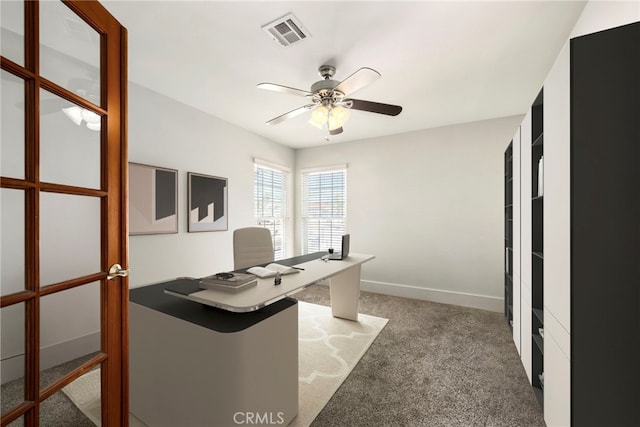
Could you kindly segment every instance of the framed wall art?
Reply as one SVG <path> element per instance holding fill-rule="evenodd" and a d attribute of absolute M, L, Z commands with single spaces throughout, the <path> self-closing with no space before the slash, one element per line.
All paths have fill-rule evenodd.
<path fill-rule="evenodd" d="M 228 179 L 220 177 L 211 176 L 189 172 L 188 177 L 188 232 L 215 231 L 221 231 L 228 230 L 227 196 L 228 190 Z"/>
<path fill-rule="evenodd" d="M 129 235 L 136 235 L 178 233 L 178 170 L 134 163 L 129 163 Z"/>

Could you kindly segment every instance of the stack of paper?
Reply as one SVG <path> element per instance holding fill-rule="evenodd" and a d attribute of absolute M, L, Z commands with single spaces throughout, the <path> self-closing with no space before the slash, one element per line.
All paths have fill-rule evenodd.
<path fill-rule="evenodd" d="M 256 266 L 247 269 L 247 272 L 255 275 L 261 278 L 270 277 L 275 276 L 278 272 L 282 275 L 290 274 L 294 273 L 298 273 L 301 269 L 293 267 L 289 267 L 279 264 L 275 263 L 271 263 L 264 267 Z"/>
<path fill-rule="evenodd" d="M 203 289 L 211 289 L 237 292 L 257 285 L 256 276 L 252 274 L 238 273 L 220 273 L 218 274 L 202 278 L 199 283 L 199 287 Z"/>

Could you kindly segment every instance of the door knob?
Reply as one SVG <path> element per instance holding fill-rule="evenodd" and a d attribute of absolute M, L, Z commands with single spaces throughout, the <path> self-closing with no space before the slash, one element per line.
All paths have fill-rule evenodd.
<path fill-rule="evenodd" d="M 112 280 L 118 277 L 127 277 L 129 274 L 130 270 L 128 269 L 123 269 L 121 265 L 119 264 L 115 264 L 110 267 L 109 272 L 107 278 L 107 280 Z"/>

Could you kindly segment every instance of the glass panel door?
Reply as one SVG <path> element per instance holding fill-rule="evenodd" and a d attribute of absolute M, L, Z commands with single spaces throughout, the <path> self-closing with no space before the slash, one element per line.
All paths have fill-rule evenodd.
<path fill-rule="evenodd" d="M 124 71 L 126 31 L 98 2 L 24 1 L 2 1 L 2 63 L 0 237 L 2 256 L 0 294 L 2 425 L 101 425 L 118 426 L 128 424 L 128 409 L 126 311 L 128 304 L 128 282 L 126 277 L 107 281 L 107 273 L 112 264 L 127 266 L 125 199 L 126 168 Z M 64 389 L 70 397 L 77 381 L 93 393 L 84 409 L 72 404 L 60 412 Z"/>

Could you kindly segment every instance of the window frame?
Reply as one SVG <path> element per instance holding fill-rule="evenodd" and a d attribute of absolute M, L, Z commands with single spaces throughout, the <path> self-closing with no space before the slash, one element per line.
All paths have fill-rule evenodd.
<path fill-rule="evenodd" d="M 287 258 L 291 252 L 290 248 L 291 220 L 289 214 L 290 210 L 291 190 L 291 169 L 285 166 L 259 159 L 254 157 L 253 176 L 253 213 L 257 226 L 268 228 L 271 232 L 272 239 L 274 250 L 274 256 L 275 260 Z M 272 195 L 278 192 L 274 187 L 274 179 L 273 175 L 280 175 L 283 181 L 280 186 L 280 199 L 277 205 L 273 204 L 270 208 L 272 215 L 265 215 L 264 196 L 265 192 L 264 181 L 261 184 L 258 180 L 259 170 L 268 171 L 273 174 L 271 178 L 270 193 Z M 263 197 L 259 198 L 258 191 L 259 186 L 262 188 Z M 280 215 L 273 215 L 279 211 Z M 259 206 L 261 201 L 262 207 Z"/>
<path fill-rule="evenodd" d="M 301 189 L 300 210 L 301 252 L 305 254 L 321 251 L 325 251 L 330 248 L 339 249 L 342 235 L 347 233 L 348 227 L 348 209 L 347 188 L 348 184 L 347 163 L 327 166 L 301 169 L 300 174 Z M 341 181 L 338 185 L 338 189 L 342 187 L 341 191 L 336 192 L 332 186 L 329 194 L 316 187 L 315 191 L 317 195 L 314 201 L 317 205 L 314 212 L 310 212 L 309 187 L 309 179 L 311 175 L 328 175 L 337 173 L 342 174 Z M 314 227 L 318 227 L 314 238 L 310 239 L 310 221 L 315 221 Z M 323 230 L 322 221 L 328 222 Z M 325 206 L 321 206 L 323 197 Z M 326 197 L 331 198 L 327 203 Z M 328 211 L 331 215 L 326 215 Z"/>

